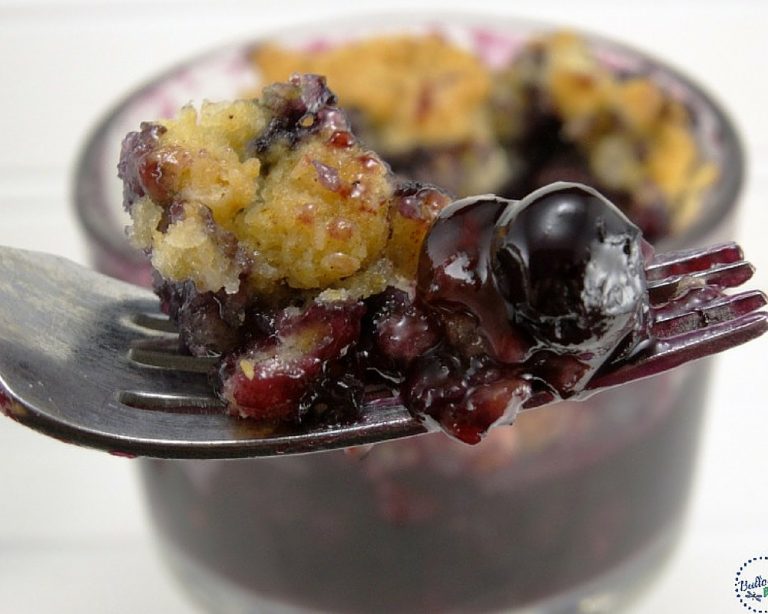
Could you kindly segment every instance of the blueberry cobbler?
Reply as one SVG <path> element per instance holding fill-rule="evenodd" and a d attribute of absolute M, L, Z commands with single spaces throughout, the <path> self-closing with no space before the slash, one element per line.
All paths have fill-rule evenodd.
<path fill-rule="evenodd" d="M 366 385 L 376 381 L 390 386 L 419 417 L 437 420 L 447 432 L 464 441 L 476 443 L 493 424 L 511 422 L 521 405 L 539 391 L 565 398 L 575 393 L 610 354 L 631 350 L 633 335 L 642 335 L 646 305 L 640 232 L 623 214 L 594 190 L 575 184 L 552 184 L 517 202 L 487 195 L 454 202 L 438 188 L 395 178 L 384 161 L 357 141 L 322 76 L 298 76 L 265 89 L 261 99 L 186 108 L 177 119 L 144 126 L 126 139 L 120 165 L 135 243 L 150 253 L 163 306 L 179 326 L 185 349 L 193 354 L 221 356 L 218 389 L 233 414 L 260 419 L 300 421 L 315 408 L 352 412 L 364 401 Z"/>
<path fill-rule="evenodd" d="M 437 422 L 450 436 L 476 444 L 493 425 L 511 423 L 524 403 L 540 393 L 564 400 L 577 394 L 607 359 L 627 354 L 646 336 L 644 260 L 651 252 L 638 227 L 600 193 L 577 182 L 538 186 L 560 176 L 600 184 L 653 233 L 667 231 L 675 210 L 683 217 L 709 169 L 698 161 L 683 109 L 665 97 L 646 79 L 621 80 L 596 66 L 579 39 L 561 34 L 535 43 L 495 76 L 468 54 L 436 37 L 377 39 L 309 56 L 308 68 L 333 74 L 365 139 L 359 140 L 324 77 L 304 73 L 265 88 L 259 98 L 185 108 L 176 119 L 146 124 L 125 139 L 119 167 L 134 243 L 150 255 L 163 308 L 178 324 L 184 349 L 194 355 L 221 357 L 214 385 L 232 414 L 272 422 L 352 419 L 373 386 L 391 391 L 421 420 Z M 515 200 L 488 195 L 455 200 L 454 193 L 404 176 L 407 171 L 439 179 L 441 166 L 462 180 L 450 187 L 495 186 Z M 276 48 L 264 47 L 256 51 L 259 61 L 276 68 L 291 62 Z M 506 171 L 492 178 L 474 167 L 493 167 L 486 153 Z M 385 151 L 398 172 L 367 146 L 371 142 Z M 382 84 L 374 97 L 372 79 Z"/>
<path fill-rule="evenodd" d="M 349 420 L 367 396 L 395 395 L 424 420 L 438 422 L 453 438 L 429 435 L 348 451 L 245 461 L 142 462 L 150 508 L 175 567 L 212 610 L 401 613 L 495 612 L 541 606 L 542 611 L 615 611 L 617 596 L 659 566 L 676 533 L 689 485 L 708 373 L 704 362 L 570 403 L 605 361 L 633 353 L 646 329 L 644 265 L 650 241 L 685 228 L 716 171 L 701 158 L 689 112 L 647 77 L 603 69 L 580 39 L 568 34 L 547 35 L 524 46 L 509 60 L 489 66 L 447 39 L 428 34 L 391 36 L 301 49 L 262 45 L 248 51 L 266 88 L 255 100 L 183 109 L 178 118 L 147 124 L 126 139 L 120 166 L 134 242 L 149 254 L 156 272 L 156 288 L 191 354 L 219 357 L 215 380 L 232 413 L 280 424 Z M 514 416 L 524 399 L 542 392 L 566 401 Z M 514 428 L 487 429 L 516 419 Z"/>

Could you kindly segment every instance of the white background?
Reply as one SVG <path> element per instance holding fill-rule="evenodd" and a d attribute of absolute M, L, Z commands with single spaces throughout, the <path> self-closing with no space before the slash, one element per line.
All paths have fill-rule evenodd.
<path fill-rule="evenodd" d="M 323 0 L 311 2 L 216 2 L 150 1 L 0 0 L 0 244 L 44 250 L 85 262 L 85 252 L 69 204 L 73 162 L 90 126 L 111 103 L 148 76 L 192 53 L 233 40 L 241 40 L 300 21 L 384 10 L 380 2 Z M 51 441 L 0 418 L 0 612 L 18 614 L 190 612 L 195 609 L 178 590 L 155 554 L 133 462 Z M 747 558 L 768 553 L 768 477 L 765 451 L 768 438 L 764 364 L 768 343 L 765 339 L 731 352 L 719 360 L 684 539 L 658 582 L 629 609 L 634 614 L 693 612 L 745 612 L 731 593 L 734 573 Z M 754 284 L 768 290 L 768 86 L 768 2 L 636 2 L 630 7 L 616 1 L 548 2 L 544 0 L 494 3 L 473 0 L 471 10 L 534 18 L 580 27 L 626 41 L 668 59 L 701 82 L 729 108 L 741 129 L 750 163 L 737 237 L 760 269 Z M 417 9 L 467 10 L 467 2 L 423 2 Z M 387 2 L 386 11 L 413 11 L 414 2 Z"/>

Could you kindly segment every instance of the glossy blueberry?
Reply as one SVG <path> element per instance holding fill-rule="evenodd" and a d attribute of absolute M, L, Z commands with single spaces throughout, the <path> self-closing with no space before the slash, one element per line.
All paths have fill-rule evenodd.
<path fill-rule="evenodd" d="M 616 207 L 596 191 L 580 184 L 559 182 L 538 190 L 509 206 L 497 221 L 492 249 L 492 267 L 498 290 L 505 299 L 509 320 L 530 331 L 539 342 L 552 349 L 600 357 L 611 353 L 626 336 L 644 326 L 647 309 L 645 279 L 640 230 Z"/>

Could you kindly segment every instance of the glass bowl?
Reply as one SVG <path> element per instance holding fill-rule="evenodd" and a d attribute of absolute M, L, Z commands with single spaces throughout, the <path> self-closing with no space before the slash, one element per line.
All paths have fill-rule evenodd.
<path fill-rule="evenodd" d="M 563 403 L 522 415 L 514 427 L 498 429 L 473 448 L 436 435 L 378 445 L 370 450 L 244 461 L 191 461 L 141 460 L 141 471 L 162 552 L 187 589 L 212 612 L 380 612 L 611 611 L 648 580 L 671 549 L 681 525 L 692 474 L 710 364 L 704 361 L 576 403 Z M 120 184 L 115 169 L 122 137 L 145 121 L 169 115 L 191 100 L 235 98 L 256 86 L 257 77 L 246 57 L 255 40 L 210 52 L 163 73 L 125 98 L 94 128 L 76 170 L 75 205 L 86 233 L 95 269 L 135 283 L 149 284 L 149 265 L 126 243 Z M 695 84 L 665 64 L 619 44 L 584 34 L 601 62 L 613 70 L 647 74 L 689 109 L 702 153 L 719 167 L 719 179 L 704 193 L 697 218 L 686 230 L 661 242 L 660 248 L 691 246 L 727 239 L 744 170 L 741 148 L 730 121 L 714 101 Z M 473 50 L 488 63 L 497 64 L 513 56 L 532 35 L 552 28 L 491 18 L 415 19 L 367 20 L 326 28 L 319 24 L 276 34 L 268 40 L 302 45 L 376 33 L 436 31 Z"/>

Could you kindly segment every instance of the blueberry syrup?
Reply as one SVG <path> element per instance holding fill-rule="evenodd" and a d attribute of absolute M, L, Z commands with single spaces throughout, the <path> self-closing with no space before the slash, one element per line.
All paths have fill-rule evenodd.
<path fill-rule="evenodd" d="M 524 362 L 534 342 L 524 332 L 513 326 L 507 318 L 505 300 L 497 289 L 492 268 L 492 247 L 495 226 L 503 212 L 515 202 L 496 197 L 480 197 L 457 201 L 442 212 L 428 234 L 421 256 L 417 284 L 417 297 L 439 313 L 471 313 L 477 320 L 478 326 L 496 359 L 506 363 Z"/>
<path fill-rule="evenodd" d="M 441 213 L 427 236 L 420 261 L 415 304 L 435 319 L 443 331 L 440 342 L 408 367 L 402 393 L 407 406 L 423 419 L 435 419 L 447 433 L 467 443 L 477 443 L 492 426 L 513 421 L 520 407 L 536 392 L 548 392 L 560 399 L 575 396 L 599 367 L 621 347 L 626 352 L 647 335 L 647 305 L 640 231 L 615 207 L 595 191 L 577 184 L 557 183 L 537 191 L 519 202 L 485 195 L 456 202 Z"/>

